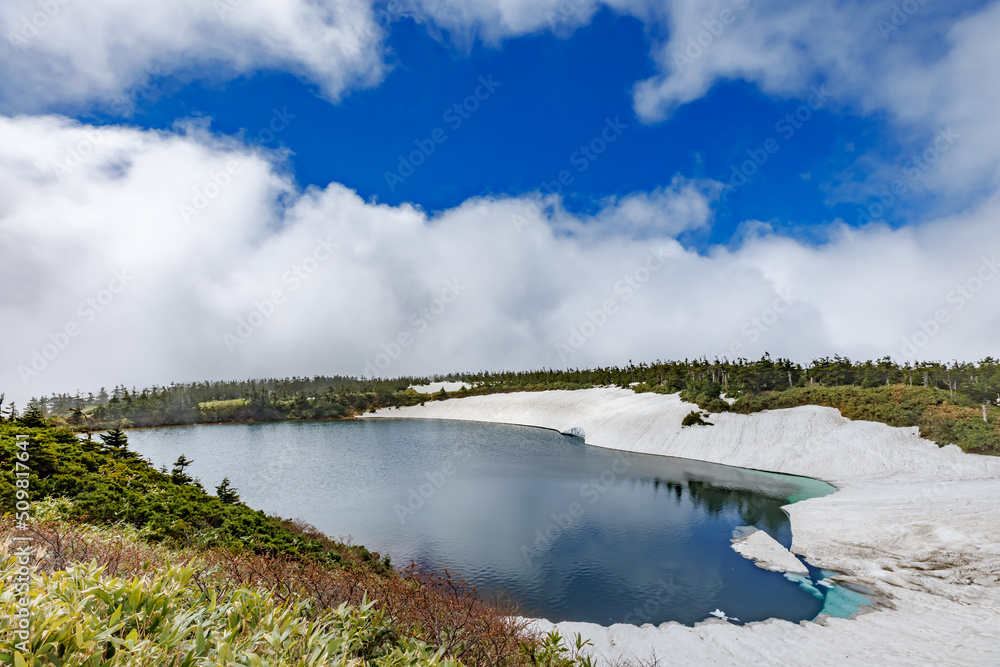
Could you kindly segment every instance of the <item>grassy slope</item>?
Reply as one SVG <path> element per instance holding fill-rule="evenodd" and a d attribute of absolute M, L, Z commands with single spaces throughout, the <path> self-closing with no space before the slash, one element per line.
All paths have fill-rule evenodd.
<path fill-rule="evenodd" d="M 412 569 L 397 571 L 363 547 L 338 544 L 313 530 L 251 509 L 240 503 L 226 504 L 194 484 L 160 472 L 131 453 L 80 440 L 71 432 L 50 427 L 0 423 L 0 543 L 16 534 L 29 536 L 48 553 L 34 564 L 45 577 L 34 579 L 31 640 L 22 657 L 28 665 L 174 664 L 179 665 L 239 664 L 436 665 L 435 651 L 464 664 L 507 666 L 540 664 L 555 667 L 583 665 L 553 638 L 536 637 L 524 624 L 482 598 L 466 584 Z M 16 516 L 17 491 L 26 492 L 41 521 L 19 527 Z M 0 601 L 0 615 L 9 619 L 16 614 L 14 588 L 4 585 Z M 27 451 L 28 489 L 14 476 L 16 462 Z M 66 567 L 92 561 L 108 569 L 103 573 L 84 568 L 67 575 Z M 13 654 L 0 649 L 4 664 L 19 664 Z M 197 627 L 216 629 L 209 639 L 198 638 Z M 20 434 L 31 436 L 23 452 L 14 438 Z M 11 575 L 9 555 L 0 558 L 8 581 Z"/>
<path fill-rule="evenodd" d="M 138 530 L 127 526 L 99 526 L 68 522 L 63 518 L 73 503 L 62 499 L 37 503 L 39 521 L 20 533 L 46 552 L 33 563 L 34 575 L 26 590 L 32 611 L 26 644 L 0 646 L 0 662 L 18 665 L 12 649 L 21 653 L 25 665 L 335 665 L 395 667 L 405 665 L 546 665 L 550 667 L 587 667 L 560 640 L 532 634 L 524 620 L 507 616 L 453 581 L 412 571 L 392 577 L 257 554 L 238 554 L 222 549 L 182 549 L 146 541 Z M 18 565 L 5 538 L 16 532 L 14 521 L 0 518 L 0 570 L 5 581 L 14 579 Z M 0 632 L 11 630 L 20 591 L 11 585 L 0 591 Z M 530 649 L 545 659 L 531 662 Z"/>
<path fill-rule="evenodd" d="M 228 504 L 209 494 L 198 483 L 179 483 L 170 475 L 159 471 L 134 454 L 108 451 L 99 441 L 85 442 L 67 430 L 48 427 L 26 427 L 4 422 L 0 427 L 0 512 L 13 512 L 15 507 L 14 465 L 18 451 L 15 435 L 29 435 L 26 466 L 30 469 L 31 498 L 62 497 L 74 499 L 75 518 L 98 523 L 124 523 L 141 529 L 147 539 L 185 545 L 220 546 L 316 558 L 327 562 L 386 570 L 376 556 L 362 547 L 342 545 L 287 521 L 253 510 L 242 503 Z"/>
<path fill-rule="evenodd" d="M 808 405 L 816 405 L 836 408 L 848 419 L 879 422 L 898 427 L 918 426 L 922 436 L 940 444 L 957 444 L 965 451 L 984 454 L 1000 455 L 1000 407 L 988 406 L 988 422 L 983 422 L 981 406 L 962 405 L 943 390 L 903 385 L 893 385 L 867 388 L 845 386 L 827 387 L 795 387 L 780 391 L 771 391 L 741 396 L 730 409 L 735 412 L 747 414 L 767 409 L 777 409 Z"/>
<path fill-rule="evenodd" d="M 0 658 L 5 664 L 79 667 L 120 666 L 148 667 L 210 665 L 297 665 L 301 667 L 364 664 L 391 667 L 418 665 L 458 666 L 458 661 L 444 658 L 417 641 L 399 636 L 384 612 L 370 603 L 357 606 L 342 605 L 335 609 L 317 609 L 309 599 L 281 600 L 267 588 L 237 587 L 219 595 L 218 588 L 194 580 L 201 565 L 195 562 L 133 576 L 106 575 L 96 563 L 78 564 L 72 569 L 36 574 L 28 587 L 26 599 L 32 612 L 20 638 L 16 634 L 12 611 L 17 607 L 18 590 L 6 586 L 0 596 L 0 605 L 6 612 L 0 622 L 0 632 L 16 639 L 0 648 Z M 6 580 L 14 579 L 18 569 L 17 557 L 5 544 L 0 544 L 0 575 Z"/>

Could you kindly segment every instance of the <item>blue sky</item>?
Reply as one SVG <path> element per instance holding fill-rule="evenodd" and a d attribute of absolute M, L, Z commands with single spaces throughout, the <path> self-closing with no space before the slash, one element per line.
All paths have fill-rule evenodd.
<path fill-rule="evenodd" d="M 464 370 L 586 366 L 658 358 L 784 355 L 804 362 L 823 355 L 950 360 L 996 356 L 1000 191 L 999 80 L 1000 2 L 922 3 L 768 0 L 400 0 L 390 6 L 359 0 L 217 0 L 56 2 L 40 15 L 37 0 L 13 0 L 0 6 L 0 277 L 21 288 L 0 295 L 0 318 L 9 323 L 0 352 L 0 389 L 35 394 L 105 385 L 296 374 L 424 374 Z"/>
<path fill-rule="evenodd" d="M 224 83 L 200 80 L 180 84 L 174 77 L 156 78 L 148 94 L 142 88 L 124 120 L 146 128 L 167 129 L 186 118 L 210 119 L 212 130 L 229 135 L 243 134 L 251 143 L 290 150 L 289 167 L 300 185 L 325 187 L 330 181 L 345 184 L 366 199 L 396 205 L 410 201 L 431 213 L 455 207 L 473 196 L 521 195 L 533 191 L 555 191 L 560 171 L 570 170 L 573 183 L 558 187 L 570 212 L 593 212 L 605 198 L 667 186 L 676 174 L 733 183 L 733 166 L 739 167 L 771 137 L 781 148 L 745 184 L 733 189 L 718 206 L 712 231 L 684 239 L 697 247 L 730 242 L 745 219 L 773 222 L 790 234 L 817 242 L 811 228 L 838 218 L 857 226 L 857 207 L 830 192 L 828 186 L 870 149 L 882 150 L 892 137 L 878 118 L 857 117 L 831 97 L 798 128 L 783 119 L 807 101 L 810 95 L 771 97 L 743 81 L 719 82 L 708 94 L 662 122 L 643 123 L 632 107 L 632 87 L 656 72 L 648 56 L 651 42 L 641 21 L 605 8 L 586 26 L 564 39 L 549 33 L 526 35 L 490 47 L 478 41 L 468 50 L 431 37 L 426 27 L 406 18 L 392 24 L 387 46 L 393 69 L 376 88 L 352 92 L 340 103 L 327 102 L 308 81 L 284 72 L 259 72 Z M 628 129 L 595 160 L 577 151 L 599 136 L 607 118 L 619 119 Z M 386 171 L 399 175 L 400 161 L 421 146 L 433 146 L 433 153 L 402 182 L 386 177 Z M 500 85 L 462 117 L 452 109 L 475 92 L 482 76 Z M 78 118 L 106 123 L 122 123 L 121 108 L 109 111 L 73 112 Z M 266 131 L 276 108 L 295 117 L 276 137 Z M 445 143 L 427 143 L 436 128 L 445 131 Z M 897 222 L 906 212 L 895 209 L 886 218 Z"/>

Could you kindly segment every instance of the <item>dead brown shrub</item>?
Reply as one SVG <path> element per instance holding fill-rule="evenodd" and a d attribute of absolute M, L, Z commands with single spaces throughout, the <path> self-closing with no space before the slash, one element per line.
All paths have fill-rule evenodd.
<path fill-rule="evenodd" d="M 519 644 L 537 641 L 527 619 L 518 617 L 516 607 L 488 602 L 471 585 L 444 574 L 427 573 L 414 565 L 387 576 L 353 564 L 336 567 L 287 556 L 272 556 L 214 548 L 201 551 L 173 550 L 139 541 L 124 531 L 61 521 L 36 524 L 19 534 L 31 536 L 35 547 L 45 547 L 45 554 L 37 564 L 45 573 L 65 569 L 79 563 L 93 561 L 104 567 L 108 576 L 133 577 L 178 564 L 201 563 L 193 582 L 204 590 L 214 588 L 220 597 L 236 587 L 261 587 L 269 589 L 282 601 L 310 599 L 321 609 L 372 600 L 392 618 L 398 633 L 444 648 L 447 654 L 468 665 L 495 667 L 526 664 Z M 15 531 L 11 518 L 0 519 L 0 541 Z"/>

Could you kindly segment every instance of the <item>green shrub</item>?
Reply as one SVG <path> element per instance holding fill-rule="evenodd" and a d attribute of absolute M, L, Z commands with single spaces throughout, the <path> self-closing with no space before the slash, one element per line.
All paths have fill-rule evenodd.
<path fill-rule="evenodd" d="M 16 509 L 14 462 L 19 451 L 14 435 L 28 434 L 29 499 L 34 502 L 49 497 L 73 499 L 72 517 L 97 523 L 125 523 L 139 529 L 148 540 L 183 545 L 216 546 L 337 561 L 344 560 L 383 572 L 390 570 L 363 547 L 339 544 L 317 532 L 299 530 L 294 523 L 265 515 L 228 496 L 222 499 L 210 494 L 185 475 L 165 474 L 128 449 L 125 434 L 119 434 L 111 444 L 82 441 L 71 432 L 47 426 L 28 428 L 0 422 L 0 512 L 12 512 Z"/>
<path fill-rule="evenodd" d="M 124 578 L 103 576 L 101 568 L 93 564 L 82 564 L 47 575 L 33 574 L 25 597 L 31 608 L 27 628 L 17 628 L 18 590 L 5 586 L 0 596 L 3 617 L 0 621 L 0 633 L 14 640 L 0 648 L 0 660 L 9 665 L 93 667 L 129 666 L 134 667 L 193 667 L 197 665 L 245 665 L 255 667 L 274 665 L 318 666 L 322 665 L 390 667 L 428 666 L 457 667 L 460 663 L 437 654 L 419 641 L 398 637 L 389 619 L 369 601 L 356 608 L 343 604 L 338 609 L 317 611 L 309 600 L 279 602 L 270 590 L 239 587 L 220 597 L 214 588 L 205 589 L 191 583 L 198 564 L 194 563 L 142 577 Z M 9 582 L 18 574 L 18 559 L 5 542 L 0 548 L 0 577 Z"/>
<path fill-rule="evenodd" d="M 748 414 L 767 409 L 778 409 L 809 405 L 816 405 L 837 408 L 844 417 L 854 420 L 874 421 L 897 427 L 918 427 L 922 436 L 943 445 L 956 444 L 966 451 L 987 454 L 1000 454 L 1000 409 L 993 407 L 988 408 L 988 422 L 983 421 L 981 407 L 959 397 L 952 397 L 947 390 L 897 384 L 871 387 L 839 386 L 827 387 L 819 385 L 743 394 L 732 407 L 733 412 Z"/>
<path fill-rule="evenodd" d="M 696 425 L 713 425 L 712 423 L 704 421 L 703 416 L 699 411 L 691 411 L 684 418 L 682 422 L 682 427 L 686 427 Z"/>
<path fill-rule="evenodd" d="M 680 392 L 681 399 L 697 405 L 703 410 L 712 413 L 728 412 L 730 408 L 728 403 L 720 398 L 723 388 L 721 384 L 708 380 L 700 380 L 696 379 L 688 382 L 686 388 Z"/>

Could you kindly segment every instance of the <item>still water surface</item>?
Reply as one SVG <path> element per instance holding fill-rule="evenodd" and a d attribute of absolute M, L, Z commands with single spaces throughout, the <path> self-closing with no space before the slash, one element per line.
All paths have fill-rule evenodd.
<path fill-rule="evenodd" d="M 704 620 L 716 608 L 743 622 L 777 617 L 795 621 L 816 617 L 831 589 L 762 570 L 732 550 L 729 542 L 737 526 L 756 526 L 789 547 L 791 539 L 788 517 L 779 507 L 793 501 L 830 493 L 834 487 L 814 480 L 665 457 L 623 453 L 588 446 L 580 439 L 536 428 L 458 421 L 376 419 L 351 421 L 213 425 L 130 431 L 131 446 L 156 464 L 170 466 L 182 453 L 195 463 L 187 470 L 210 491 L 228 476 L 246 504 L 269 513 L 304 520 L 332 536 L 351 539 L 403 565 L 411 561 L 463 577 L 487 594 L 510 592 L 527 614 L 556 621 L 659 623 L 671 620 L 689 624 Z"/>

